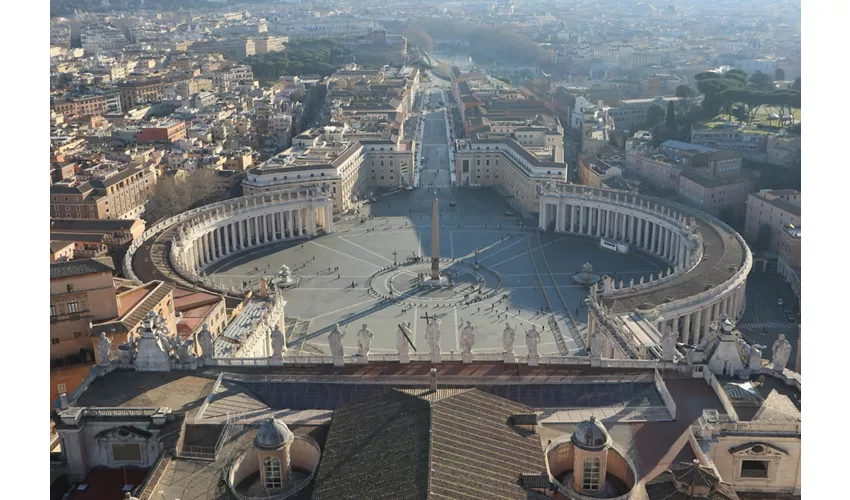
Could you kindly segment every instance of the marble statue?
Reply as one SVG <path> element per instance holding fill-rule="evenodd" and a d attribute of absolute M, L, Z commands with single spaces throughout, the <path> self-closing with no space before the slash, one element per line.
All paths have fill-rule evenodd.
<path fill-rule="evenodd" d="M 513 355 L 514 351 L 515 333 L 515 329 L 512 328 L 509 323 L 507 323 L 503 332 L 503 349 L 505 354 Z"/>
<path fill-rule="evenodd" d="M 127 342 L 122 343 L 118 345 L 118 357 L 119 363 L 126 364 L 132 364 L 135 351 L 135 338 L 134 333 L 135 332 L 131 331 Z"/>
<path fill-rule="evenodd" d="M 272 330 L 270 335 L 272 350 L 272 357 L 280 359 L 286 351 L 286 343 L 285 334 L 281 331 L 280 326 L 276 324 Z"/>
<path fill-rule="evenodd" d="M 425 337 L 430 347 L 431 361 L 433 363 L 439 363 L 441 359 L 441 347 L 440 343 L 441 337 L 441 333 L 440 329 L 441 323 L 441 319 L 434 317 L 429 323 L 426 329 L 426 333 Z"/>
<path fill-rule="evenodd" d="M 750 370 L 760 369 L 762 366 L 762 351 L 766 346 L 757 344 L 753 344 L 749 349 L 748 364 Z"/>
<path fill-rule="evenodd" d="M 201 331 L 198 335 L 198 341 L 202 350 L 202 357 L 207 358 L 212 358 L 214 354 L 213 340 L 212 335 L 208 328 L 206 322 L 202 327 Z"/>
<path fill-rule="evenodd" d="M 344 350 L 342 344 L 342 339 L 345 335 L 341 331 L 338 324 L 335 325 L 328 338 L 330 350 L 332 355 L 335 360 L 340 360 L 344 359 Z"/>
<path fill-rule="evenodd" d="M 140 336 L 136 343 L 136 353 L 134 361 L 134 366 L 137 371 L 170 371 L 171 365 L 169 351 L 171 347 L 168 340 L 166 324 L 162 317 L 151 311 L 143 321 L 143 325 L 136 329 Z"/>
<path fill-rule="evenodd" d="M 658 277 L 659 281 L 661 278 L 662 280 L 663 274 L 660 270 L 658 273 Z"/>
<path fill-rule="evenodd" d="M 475 335 L 474 331 L 475 327 L 471 325 L 471 321 L 467 321 L 464 327 L 461 332 L 460 339 L 460 343 L 462 347 L 462 352 L 465 354 L 470 354 L 474 343 Z"/>
<path fill-rule="evenodd" d="M 773 369 L 779 373 L 783 372 L 787 364 L 792 348 L 790 343 L 785 338 L 785 334 L 780 334 L 778 338 L 774 343 L 772 347 L 773 361 Z"/>
<path fill-rule="evenodd" d="M 598 330 L 594 334 L 592 339 L 591 348 L 591 357 L 594 359 L 601 359 L 602 357 L 605 346 L 605 341 L 603 333 Z"/>
<path fill-rule="evenodd" d="M 373 336 L 373 333 L 368 328 L 366 324 L 363 324 L 361 328 L 357 333 L 358 337 L 358 349 L 359 347 L 358 355 L 362 356 L 367 358 L 370 351 L 370 347 Z"/>
<path fill-rule="evenodd" d="M 609 293 L 614 291 L 615 284 L 614 283 L 614 279 L 609 276 L 605 276 L 604 278 L 603 276 L 603 281 L 604 293 Z"/>
<path fill-rule="evenodd" d="M 180 343 L 179 339 L 176 343 L 176 353 L 179 363 L 188 363 L 194 360 L 196 357 L 194 350 L 194 340 L 188 338 Z M 175 339 L 177 338 L 175 335 Z"/>
<path fill-rule="evenodd" d="M 676 347 L 676 335 L 672 329 L 665 325 L 664 329 L 665 331 L 661 338 L 662 350 L 662 359 L 665 361 L 673 361 Z"/>
<path fill-rule="evenodd" d="M 407 339 L 413 339 L 413 334 L 410 322 L 402 322 L 399 326 L 398 324 L 399 329 L 397 333 L 397 347 L 400 358 L 400 361 L 403 357 L 405 360 L 409 360 L 409 354 L 410 344 Z"/>
<path fill-rule="evenodd" d="M 634 287 L 634 278 L 631 278 L 629 283 L 629 287 Z"/>
<path fill-rule="evenodd" d="M 619 289 L 623 289 L 624 287 L 624 283 L 622 279 L 619 282 Z"/>
<path fill-rule="evenodd" d="M 526 334 L 526 343 L 528 351 L 528 355 L 529 359 L 537 359 L 539 355 L 538 352 L 538 345 L 541 339 L 541 335 L 536 329 L 536 325 L 532 325 L 532 328 Z"/>
<path fill-rule="evenodd" d="M 643 285 L 644 283 L 644 278 L 645 277 L 641 276 L 639 281 L 639 285 Z"/>
<path fill-rule="evenodd" d="M 101 332 L 99 337 L 98 344 L 98 364 L 105 365 L 110 363 L 109 356 L 111 344 L 111 340 L 106 336 L 105 332 Z"/>

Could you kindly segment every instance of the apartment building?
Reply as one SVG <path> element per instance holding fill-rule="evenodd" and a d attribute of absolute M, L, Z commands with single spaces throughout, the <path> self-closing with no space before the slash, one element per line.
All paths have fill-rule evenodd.
<path fill-rule="evenodd" d="M 51 205 L 51 214 L 52 218 L 79 219 L 136 219 L 143 212 L 146 202 L 153 193 L 156 182 L 156 174 L 153 168 L 132 167 L 117 171 L 107 176 L 83 181 L 75 179 L 53 184 L 50 189 Z"/>
<path fill-rule="evenodd" d="M 142 80 L 132 80 L 123 82 L 119 82 L 116 86 L 120 96 L 121 109 L 126 110 L 130 110 L 137 107 L 140 103 L 144 103 L 162 100 L 164 93 L 164 88 L 169 85 L 187 81 L 190 79 L 188 75 L 178 75 L 180 74 Z"/>
<path fill-rule="evenodd" d="M 164 142 L 172 143 L 177 141 L 186 137 L 186 123 L 182 121 L 174 121 L 170 122 L 165 122 L 141 127 L 139 134 L 137 139 L 139 143 Z"/>
<path fill-rule="evenodd" d="M 792 224 L 784 226 L 780 234 L 778 249 L 777 272 L 790 286 L 799 300 L 801 296 L 801 227 Z"/>
<path fill-rule="evenodd" d="M 99 258 L 64 261 L 50 264 L 50 345 L 51 375 L 51 402 L 57 397 L 59 393 L 73 391 L 85 377 L 93 360 L 93 348 L 90 336 L 92 322 L 107 320 L 116 316 L 118 311 L 113 284 L 113 276 L 114 266 L 109 258 Z"/>
<path fill-rule="evenodd" d="M 619 106 L 607 108 L 608 115 L 613 119 L 616 129 L 621 131 L 630 130 L 634 130 L 647 123 L 649 119 L 649 110 L 654 105 L 661 106 L 666 113 L 669 102 L 673 102 L 675 107 L 681 106 L 681 100 L 677 97 L 654 97 L 656 98 L 622 100 Z"/>
<path fill-rule="evenodd" d="M 754 243 L 758 237 L 759 228 L 764 225 L 769 226 L 771 236 L 768 251 L 778 253 L 781 247 L 783 232 L 787 226 L 792 225 L 798 229 L 801 225 L 801 192 L 794 190 L 777 190 L 763 189 L 757 193 L 753 193 L 748 196 L 744 236 L 750 243 Z"/>
<path fill-rule="evenodd" d="M 219 53 L 231 59 L 241 60 L 256 53 L 256 48 L 255 41 L 251 38 L 243 39 L 229 39 L 199 42 L 196 42 L 189 46 L 188 53 L 206 54 Z"/>
<path fill-rule="evenodd" d="M 713 215 L 718 216 L 731 210 L 735 217 L 745 213 L 748 195 L 755 188 L 755 176 L 750 172 L 742 170 L 742 158 L 740 154 L 730 151 L 714 151 L 694 155 L 688 161 L 691 168 L 683 170 L 679 176 L 678 194 L 691 204 L 704 211 Z"/>
<path fill-rule="evenodd" d="M 97 95 L 91 95 L 65 98 L 55 101 L 52 108 L 55 112 L 61 114 L 66 117 L 83 117 L 104 114 L 108 112 L 109 104 L 106 94 L 99 94 Z"/>
<path fill-rule="evenodd" d="M 720 124 L 711 126 L 693 126 L 691 132 L 691 143 L 739 152 L 748 160 L 788 168 L 800 160 L 801 144 L 800 136 L 786 133 L 784 130 L 778 133 L 770 132 L 764 130 L 731 124 L 724 125 Z"/>
<path fill-rule="evenodd" d="M 252 38 L 255 46 L 255 54 L 263 54 L 271 52 L 276 52 L 283 51 L 288 41 L 288 37 L 282 36 L 272 36 L 268 36 L 256 37 Z"/>
<path fill-rule="evenodd" d="M 578 156 L 577 160 L 579 184 L 593 187 L 609 187 L 606 183 L 608 180 L 622 177 L 622 168 L 614 165 L 607 160 L 600 157 L 596 154 L 584 154 Z"/>

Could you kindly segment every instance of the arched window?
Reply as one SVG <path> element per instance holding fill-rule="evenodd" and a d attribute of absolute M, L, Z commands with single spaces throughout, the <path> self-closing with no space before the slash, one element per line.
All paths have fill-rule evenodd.
<path fill-rule="evenodd" d="M 584 459 L 582 483 L 582 489 L 588 491 L 596 491 L 600 489 L 600 458 L 592 458 Z"/>
<path fill-rule="evenodd" d="M 264 471 L 264 489 L 282 489 L 281 466 L 280 461 L 276 458 L 272 457 L 265 457 L 263 461 Z"/>

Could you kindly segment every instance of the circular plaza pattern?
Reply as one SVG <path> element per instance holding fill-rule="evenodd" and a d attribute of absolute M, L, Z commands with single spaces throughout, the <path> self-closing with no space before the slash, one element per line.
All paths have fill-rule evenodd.
<path fill-rule="evenodd" d="M 441 259 L 441 275 L 444 279 L 444 286 L 434 287 L 427 284 L 430 274 L 430 264 L 418 262 L 396 266 L 380 270 L 370 277 L 369 286 L 370 292 L 379 297 L 410 306 L 421 305 L 431 305 L 435 308 L 474 304 L 491 298 L 502 290 L 501 279 L 497 273 L 478 264 L 448 259 Z"/>

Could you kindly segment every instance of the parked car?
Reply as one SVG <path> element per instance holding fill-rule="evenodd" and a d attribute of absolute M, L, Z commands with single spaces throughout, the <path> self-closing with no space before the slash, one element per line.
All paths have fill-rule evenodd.
<path fill-rule="evenodd" d="M 505 211 L 504 214 L 505 216 L 509 216 L 510 217 L 515 216 L 515 213 L 511 211 Z"/>
<path fill-rule="evenodd" d="M 780 306 L 784 305 L 783 299 L 779 298 L 777 302 L 778 305 Z"/>
<path fill-rule="evenodd" d="M 796 318 L 792 315 L 788 315 L 787 318 L 789 322 L 794 323 L 796 320 Z"/>
<path fill-rule="evenodd" d="M 406 189 L 404 190 L 410 191 L 414 190 L 414 187 L 412 186 L 408 186 L 404 188 Z"/>
<path fill-rule="evenodd" d="M 785 315 L 792 315 L 792 313 L 790 309 L 786 309 L 783 311 L 787 314 Z"/>
<path fill-rule="evenodd" d="M 451 207 L 455 207 L 456 205 L 456 203 L 454 202 L 450 202 L 449 206 Z"/>

